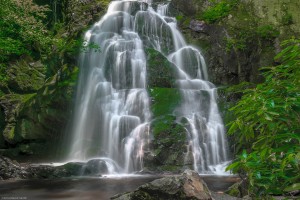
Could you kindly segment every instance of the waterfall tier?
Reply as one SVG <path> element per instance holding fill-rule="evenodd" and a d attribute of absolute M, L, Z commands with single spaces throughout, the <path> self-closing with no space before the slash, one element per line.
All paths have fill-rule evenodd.
<path fill-rule="evenodd" d="M 208 81 L 208 75 L 203 56 L 197 48 L 187 45 L 177 27 L 175 18 L 168 15 L 168 4 L 157 5 L 157 12 L 151 6 L 151 1 L 112 1 L 107 12 L 85 35 L 86 44 L 95 44 L 100 46 L 102 52 L 96 52 L 91 49 L 88 53 L 82 53 L 79 60 L 81 69 L 76 100 L 76 106 L 73 123 L 71 145 L 68 156 L 68 160 L 88 160 L 96 157 L 106 158 L 114 163 L 110 173 L 129 173 L 143 169 L 143 158 L 145 149 L 149 148 L 151 115 L 150 108 L 150 100 L 147 90 L 147 61 L 144 50 L 145 47 L 151 47 L 162 53 L 169 61 L 173 63 L 176 74 L 176 84 L 181 92 L 182 103 L 174 112 L 179 121 L 184 118 L 187 122 L 186 126 L 188 143 L 192 151 L 194 162 L 194 169 L 200 172 L 212 171 L 213 167 L 227 161 L 227 145 L 224 128 L 218 109 L 216 101 L 217 96 L 215 86 Z"/>

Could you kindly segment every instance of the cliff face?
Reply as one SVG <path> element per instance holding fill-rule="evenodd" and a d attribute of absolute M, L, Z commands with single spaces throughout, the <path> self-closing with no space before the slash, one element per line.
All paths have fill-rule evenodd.
<path fill-rule="evenodd" d="M 172 10 L 177 16 L 180 26 L 189 42 L 198 45 L 204 53 L 209 67 L 210 80 L 218 85 L 227 85 L 236 84 L 244 81 L 257 82 L 261 81 L 258 69 L 262 66 L 267 66 L 273 63 L 273 57 L 280 48 L 280 41 L 300 34 L 300 23 L 299 25 L 300 16 L 298 11 L 300 3 L 295 1 L 273 0 L 246 0 L 242 1 L 234 0 L 212 1 L 205 0 L 197 1 L 189 0 L 188 2 L 181 0 L 173 0 L 171 3 Z"/>
<path fill-rule="evenodd" d="M 280 41 L 300 34 L 300 2 L 292 0 L 224 0 L 220 1 L 198 0 L 171 0 L 170 11 L 176 16 L 180 28 L 190 44 L 200 47 L 205 56 L 209 72 L 209 79 L 218 86 L 237 84 L 244 81 L 260 82 L 259 67 L 273 64 L 273 57 L 280 48 Z M 1 96 L 0 101 L 1 110 L 0 117 L 0 129 L 3 134 L 0 135 L 0 148 L 3 154 L 8 155 L 31 154 L 45 154 L 51 152 L 50 147 L 57 146 L 58 141 L 62 141 L 72 110 L 72 103 L 78 71 L 76 64 L 76 55 L 66 50 L 58 52 L 59 47 L 53 46 L 54 53 L 46 59 L 35 59 L 31 57 L 23 57 L 11 63 L 6 71 L 8 78 L 0 81 Z M 148 49 L 146 53 L 148 57 L 149 91 L 153 101 L 152 110 L 155 119 L 152 124 L 152 131 L 154 136 L 153 153 L 146 158 L 148 168 L 153 169 L 162 165 L 161 169 L 179 169 L 183 161 L 183 154 L 186 140 L 184 128 L 176 124 L 172 111 L 181 99 L 177 89 L 173 88 L 171 65 L 165 58 L 153 49 Z M 54 37 L 66 39 L 68 45 L 75 39 L 80 38 L 83 31 L 94 22 L 99 19 L 106 9 L 110 0 L 89 0 L 73 1 L 61 0 L 55 5 L 47 0 L 36 0 L 40 4 L 50 4 L 54 12 L 49 17 L 52 24 L 57 24 L 58 28 Z M 192 164 L 189 158 L 186 165 Z M 170 95 L 174 101 L 169 101 Z"/>
<path fill-rule="evenodd" d="M 42 158 L 48 155 L 54 156 L 56 149 L 63 139 L 66 131 L 68 122 L 71 118 L 73 95 L 75 88 L 78 71 L 77 62 L 78 49 L 77 40 L 81 43 L 80 38 L 85 29 L 102 16 L 110 0 L 96 0 L 74 1 L 61 0 L 57 1 L 41 0 L 37 0 L 36 3 L 40 5 L 48 5 L 52 10 L 48 15 L 49 31 L 51 28 L 53 40 L 62 41 L 53 45 L 51 53 L 41 56 L 23 56 L 20 58 L 9 62 L 6 69 L 2 73 L 8 78 L 0 79 L 0 105 L 1 109 L 0 122 L 0 129 L 2 133 L 0 136 L 0 154 L 6 155 L 12 157 L 17 157 L 21 155 L 40 155 Z M 56 152 L 60 154 L 63 152 Z"/>

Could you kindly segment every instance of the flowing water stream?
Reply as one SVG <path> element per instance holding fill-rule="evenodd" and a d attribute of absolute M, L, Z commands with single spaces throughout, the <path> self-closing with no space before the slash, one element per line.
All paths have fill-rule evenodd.
<path fill-rule="evenodd" d="M 171 62 L 176 66 L 176 85 L 181 90 L 182 103 L 174 112 L 178 122 L 184 124 L 188 133 L 188 150 L 192 153 L 194 161 L 194 169 L 201 173 L 211 173 L 228 160 L 227 149 L 224 127 L 218 109 L 216 101 L 217 95 L 215 86 L 208 81 L 208 76 L 204 58 L 198 49 L 187 45 L 177 27 L 175 18 L 168 15 L 168 4 L 160 4 L 155 11 L 151 5 L 151 1 L 112 1 L 107 12 L 85 35 L 86 44 L 95 44 L 100 46 L 101 52 L 92 49 L 87 53 L 80 54 L 80 77 L 77 91 L 76 104 L 70 149 L 67 160 L 88 160 L 96 157 L 105 161 L 110 173 L 129 173 L 143 169 L 143 163 L 144 149 L 149 148 L 151 115 L 150 108 L 150 100 L 147 90 L 147 62 L 144 50 L 145 46 L 153 48 L 162 53 Z"/>

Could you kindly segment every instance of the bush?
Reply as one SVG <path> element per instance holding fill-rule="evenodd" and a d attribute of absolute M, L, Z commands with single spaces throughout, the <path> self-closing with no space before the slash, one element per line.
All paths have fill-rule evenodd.
<path fill-rule="evenodd" d="M 224 17 L 226 17 L 232 9 L 232 8 L 238 4 L 239 0 L 222 0 L 221 2 L 217 3 L 213 6 L 208 8 L 203 14 L 203 20 L 204 20 L 209 23 L 213 23 L 218 21 Z"/>
<path fill-rule="evenodd" d="M 266 196 L 272 194 L 281 194 L 288 191 L 300 189 L 300 134 L 300 66 L 300 40 L 292 39 L 283 43 L 284 49 L 274 59 L 281 64 L 274 66 L 262 68 L 265 81 L 253 88 L 244 90 L 241 100 L 230 110 L 234 112 L 236 119 L 228 125 L 230 125 L 229 134 L 235 136 L 242 147 L 245 146 L 250 146 L 250 148 L 244 149 L 239 149 L 240 153 L 232 164 L 227 169 L 237 173 L 246 174 L 249 185 L 249 194 L 256 196 Z"/>
<path fill-rule="evenodd" d="M 49 11 L 47 7 L 43 6 L 39 6 L 35 4 L 32 0 L 0 0 L 0 24 L 1 28 L 0 35 L 0 62 L 6 62 L 12 58 L 17 57 L 24 54 L 30 54 L 31 50 L 37 50 L 35 51 L 45 50 L 49 50 L 50 39 L 48 36 L 47 30 L 42 20 L 46 18 L 46 14 L 45 13 Z"/>
<path fill-rule="evenodd" d="M 266 26 L 261 26 L 257 28 L 257 32 L 258 36 L 264 39 L 273 39 L 279 36 L 280 32 L 277 30 L 271 25 L 264 25 Z"/>

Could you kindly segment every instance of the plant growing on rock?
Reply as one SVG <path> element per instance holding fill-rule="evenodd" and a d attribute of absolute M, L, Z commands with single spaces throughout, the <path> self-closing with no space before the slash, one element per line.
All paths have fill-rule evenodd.
<path fill-rule="evenodd" d="M 214 5 L 205 10 L 202 17 L 203 19 L 204 20 L 209 23 L 213 23 L 218 21 L 224 17 L 228 16 L 230 12 L 239 2 L 239 0 L 223 0 L 219 2 L 214 4 Z"/>
<path fill-rule="evenodd" d="M 240 144 L 251 147 L 246 149 L 239 149 L 239 154 L 236 159 L 227 169 L 237 173 L 245 174 L 249 187 L 249 193 L 260 198 L 270 195 L 275 195 L 300 189 L 300 134 L 300 79 L 300 40 L 295 39 L 291 39 L 286 41 L 281 45 L 285 48 L 274 58 L 279 64 L 276 66 L 266 67 L 262 68 L 262 73 L 265 78 L 265 81 L 253 88 L 244 90 L 241 100 L 230 110 L 234 112 L 236 119 L 230 123 L 229 134 L 235 136 Z"/>
<path fill-rule="evenodd" d="M 45 6 L 39 6 L 35 4 L 32 0 L 1 0 L 0 5 L 0 24 L 1 28 L 0 37 L 0 62 L 4 62 L 10 60 L 11 58 L 20 56 L 24 54 L 32 54 L 32 49 L 38 52 L 41 50 L 49 50 L 50 36 L 49 38 L 48 32 L 43 22 L 46 17 L 46 13 L 50 10 Z"/>

